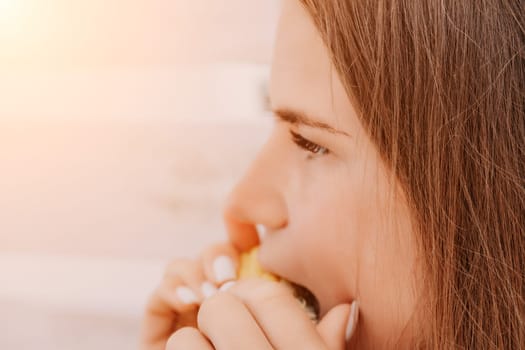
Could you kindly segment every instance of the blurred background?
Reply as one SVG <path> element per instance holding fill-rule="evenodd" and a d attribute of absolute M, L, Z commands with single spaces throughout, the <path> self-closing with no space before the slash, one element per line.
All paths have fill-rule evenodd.
<path fill-rule="evenodd" d="M 226 238 L 220 214 L 224 199 L 267 137 L 272 123 L 265 109 L 265 93 L 280 0 L 89 0 L 0 0 L 0 349 L 136 349 L 139 323 L 146 299 L 161 277 L 164 266 L 174 257 L 193 256 L 211 242 Z"/>

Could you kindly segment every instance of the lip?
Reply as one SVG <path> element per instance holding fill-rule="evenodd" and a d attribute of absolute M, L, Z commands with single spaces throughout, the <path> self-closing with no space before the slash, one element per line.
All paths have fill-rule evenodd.
<path fill-rule="evenodd" d="M 350 302 L 340 296 L 332 295 L 329 291 L 327 292 L 326 288 L 320 287 L 319 283 L 315 284 L 310 281 L 303 280 L 297 275 L 290 275 L 280 269 L 276 269 L 271 266 L 266 265 L 262 267 L 269 272 L 287 281 L 305 288 L 309 290 L 314 295 L 318 302 L 319 306 L 319 316 L 321 318 L 333 307 L 340 303 L 345 303 Z M 268 249 L 267 245 L 260 244 L 257 256 L 259 262 L 264 261 L 261 256 L 266 253 L 265 250 Z M 268 239 L 272 238 L 270 235 Z"/>
<path fill-rule="evenodd" d="M 283 278 L 282 283 L 285 283 L 288 287 L 292 289 L 294 294 L 295 298 L 300 301 L 304 308 L 310 316 L 311 320 L 317 323 L 320 319 L 320 307 L 319 300 L 313 294 L 310 290 L 303 286 L 289 281 Z"/>
<path fill-rule="evenodd" d="M 324 292 L 323 289 L 312 285 L 308 283 L 302 283 L 292 278 L 280 276 L 290 282 L 301 286 L 309 290 L 315 297 L 318 303 L 319 307 L 319 319 L 322 319 L 331 308 L 341 303 L 351 303 L 353 300 L 345 300 L 344 298 L 336 297 L 335 295 L 331 296 Z"/>
<path fill-rule="evenodd" d="M 316 300 L 317 300 L 319 311 L 319 318 L 321 319 L 324 315 L 326 313 L 325 309 L 327 302 L 326 298 L 323 297 L 322 294 L 312 288 L 308 285 L 304 284 L 301 284 L 297 282 L 293 282 L 302 286 L 312 293 Z"/>
<path fill-rule="evenodd" d="M 326 299 L 322 297 L 314 290 L 307 285 L 293 278 L 289 278 L 287 275 L 281 274 L 276 271 L 271 271 L 271 273 L 277 276 L 290 287 L 294 290 L 294 293 L 296 297 L 300 296 L 300 299 L 309 299 L 313 298 L 315 300 L 308 300 L 312 302 L 309 303 L 312 308 L 316 310 L 317 315 L 320 319 L 323 314 L 324 308 L 326 304 Z"/>
<path fill-rule="evenodd" d="M 319 300 L 317 296 L 313 292 L 313 291 L 297 281 L 289 278 L 284 275 L 270 269 L 261 266 L 263 271 L 267 271 L 282 281 L 280 282 L 284 284 L 291 290 L 292 290 L 295 297 L 298 300 L 302 303 L 305 309 L 309 314 L 312 320 L 317 322 L 320 318 L 320 314 L 321 308 Z M 257 253 L 256 260 L 261 261 L 260 256 L 261 252 L 260 249 Z M 259 250 L 261 247 L 259 245 Z"/>
<path fill-rule="evenodd" d="M 321 293 L 313 288 L 311 288 L 308 286 L 306 286 L 315 296 L 318 301 L 319 305 L 319 314 L 320 320 L 326 314 L 328 310 L 327 310 L 329 302 L 328 301 L 326 297 Z"/>

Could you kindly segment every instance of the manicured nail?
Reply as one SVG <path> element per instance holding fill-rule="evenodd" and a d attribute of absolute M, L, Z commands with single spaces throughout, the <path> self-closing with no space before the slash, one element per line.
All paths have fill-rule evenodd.
<path fill-rule="evenodd" d="M 346 341 L 349 341 L 352 337 L 354 333 L 357 326 L 359 315 L 359 307 L 357 301 L 354 300 L 351 305 L 351 308 L 347 325 L 346 329 L 345 336 Z"/>
<path fill-rule="evenodd" d="M 213 265 L 213 269 L 216 280 L 219 283 L 229 280 L 236 279 L 236 274 L 233 262 L 231 258 L 227 256 L 219 256 L 214 260 Z"/>
<path fill-rule="evenodd" d="M 257 223 L 256 228 L 259 238 L 259 240 L 262 242 L 266 236 L 267 234 L 266 226 L 262 224 L 258 224 Z"/>
<path fill-rule="evenodd" d="M 236 281 L 229 281 L 225 283 L 218 289 L 221 291 L 226 291 L 232 287 L 236 284 Z"/>
<path fill-rule="evenodd" d="M 189 288 L 184 286 L 180 287 L 177 287 L 175 291 L 178 298 L 185 304 L 191 304 L 198 303 L 198 298 L 196 294 Z"/>
<path fill-rule="evenodd" d="M 211 296 L 217 292 L 218 290 L 216 286 L 210 282 L 208 280 L 201 285 L 201 290 L 204 297 L 207 298 Z"/>

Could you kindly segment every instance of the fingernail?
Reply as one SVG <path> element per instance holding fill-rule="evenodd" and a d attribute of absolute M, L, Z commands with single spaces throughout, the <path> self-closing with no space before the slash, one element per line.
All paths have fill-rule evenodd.
<path fill-rule="evenodd" d="M 231 280 L 236 278 L 236 274 L 233 262 L 231 258 L 227 256 L 219 256 L 214 260 L 213 265 L 213 269 L 215 277 L 218 283 L 225 282 L 223 281 Z"/>
<path fill-rule="evenodd" d="M 175 291 L 176 294 L 179 299 L 185 304 L 191 304 L 198 303 L 198 298 L 197 296 L 190 288 L 182 286 L 183 287 L 177 287 Z"/>
<path fill-rule="evenodd" d="M 236 281 L 229 281 L 225 283 L 218 289 L 221 291 L 226 291 L 232 287 L 236 284 Z"/>
<path fill-rule="evenodd" d="M 217 292 L 218 290 L 216 286 L 210 282 L 208 280 L 201 285 L 201 291 L 205 298 L 207 298 L 211 296 Z"/>
<path fill-rule="evenodd" d="M 262 242 L 265 238 L 267 233 L 266 226 L 262 224 L 258 224 L 257 223 L 256 228 L 259 238 L 259 240 Z"/>
<path fill-rule="evenodd" d="M 351 305 L 351 308 L 347 325 L 346 329 L 345 336 L 346 341 L 349 341 L 352 337 L 355 331 L 358 322 L 359 314 L 359 307 L 357 301 L 353 301 Z"/>

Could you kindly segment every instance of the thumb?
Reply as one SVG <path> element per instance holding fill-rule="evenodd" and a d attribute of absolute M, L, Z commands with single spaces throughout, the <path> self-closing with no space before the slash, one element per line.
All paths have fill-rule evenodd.
<path fill-rule="evenodd" d="M 346 349 L 348 343 L 354 334 L 357 325 L 358 317 L 358 305 L 356 301 L 351 304 L 340 304 L 332 308 L 317 325 L 317 330 L 329 350 L 342 350 Z"/>

